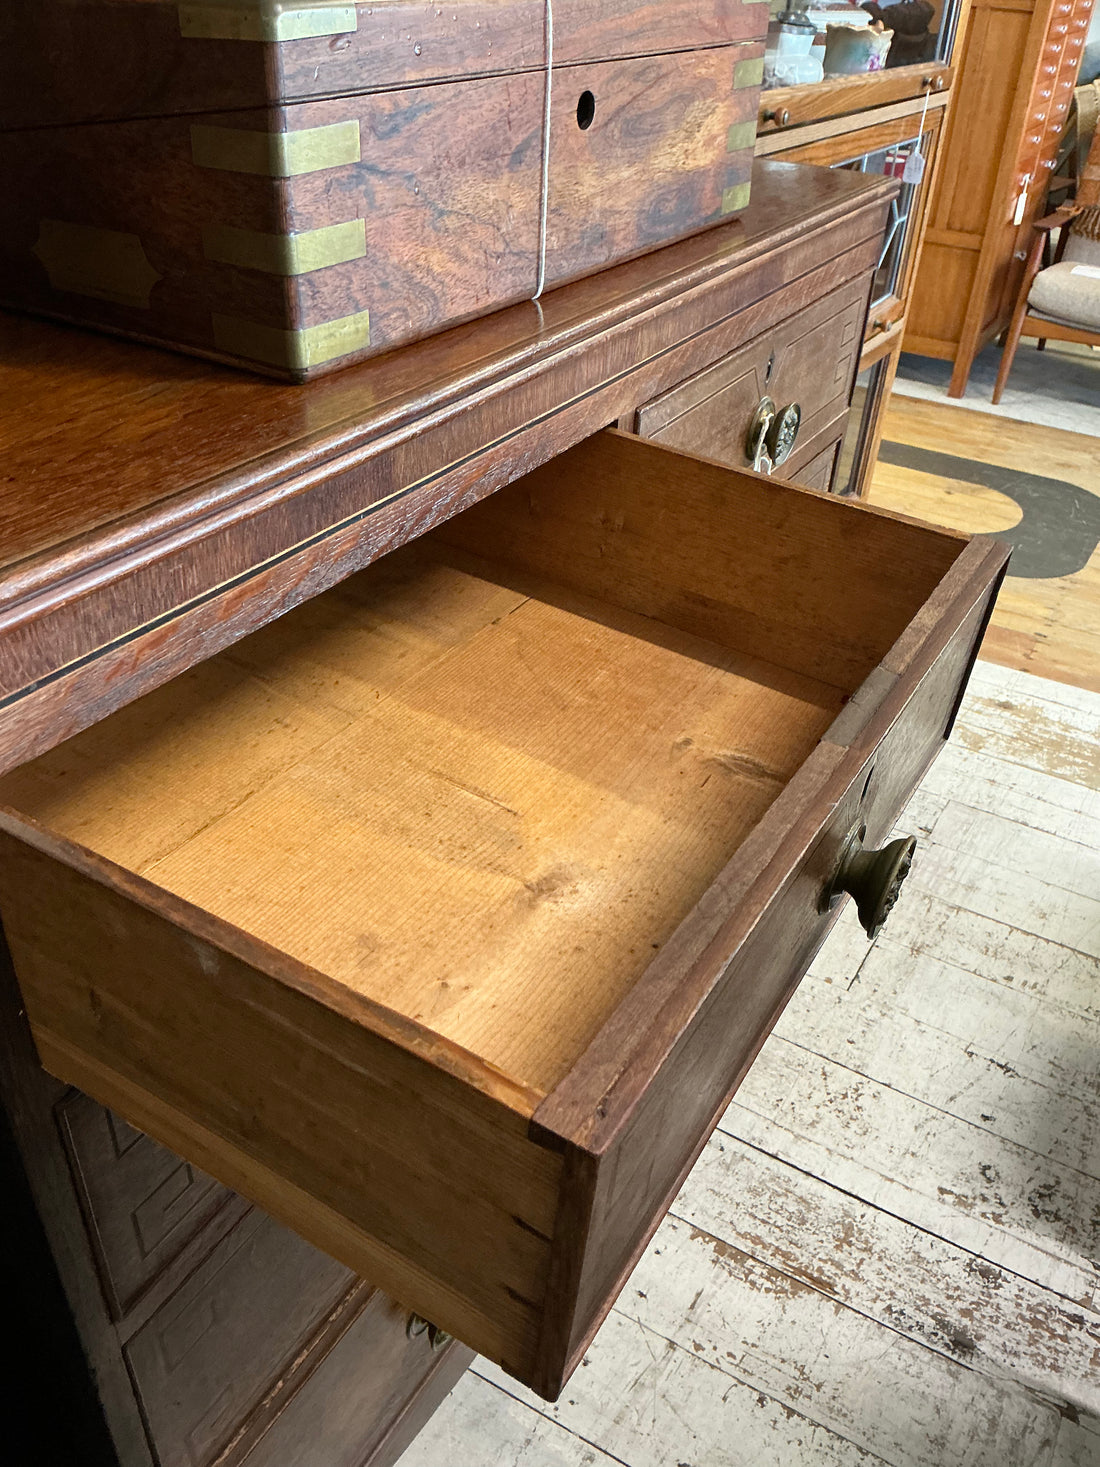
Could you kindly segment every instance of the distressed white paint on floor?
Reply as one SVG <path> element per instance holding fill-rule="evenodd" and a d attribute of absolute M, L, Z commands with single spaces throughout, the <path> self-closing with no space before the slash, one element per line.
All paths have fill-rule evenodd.
<path fill-rule="evenodd" d="M 922 841 L 909 883 L 882 937 L 870 944 L 847 910 L 768 1042 L 584 1362 L 553 1407 L 480 1361 L 401 1460 L 401 1467 L 1012 1467 L 1100 1467 L 1100 696 L 979 662 L 952 744 L 939 759 L 899 824 Z"/>

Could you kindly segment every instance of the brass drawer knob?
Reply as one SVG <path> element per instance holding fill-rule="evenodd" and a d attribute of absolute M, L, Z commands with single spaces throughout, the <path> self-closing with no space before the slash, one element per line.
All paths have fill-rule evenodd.
<path fill-rule="evenodd" d="M 774 466 L 778 466 L 785 462 L 793 450 L 798 436 L 801 422 L 801 411 L 799 403 L 791 403 L 776 413 L 766 431 L 765 440 Z"/>
<path fill-rule="evenodd" d="M 878 850 L 867 850 L 862 843 L 867 829 L 862 826 L 851 832 L 844 846 L 836 872 L 822 896 L 821 907 L 823 911 L 832 910 L 846 891 L 855 900 L 859 921 L 869 937 L 877 937 L 898 897 L 902 883 L 909 873 L 916 844 L 915 837 L 900 837 Z"/>
<path fill-rule="evenodd" d="M 767 474 L 787 460 L 795 445 L 801 424 L 801 411 L 799 403 L 791 403 L 780 410 L 770 396 L 763 396 L 758 404 L 748 428 L 745 444 L 745 452 L 755 470 Z"/>
<path fill-rule="evenodd" d="M 434 1351 L 440 1350 L 451 1342 L 453 1337 L 433 1323 L 418 1314 L 411 1313 L 406 1324 L 406 1334 L 409 1339 L 413 1339 L 426 1335 L 430 1349 Z"/>

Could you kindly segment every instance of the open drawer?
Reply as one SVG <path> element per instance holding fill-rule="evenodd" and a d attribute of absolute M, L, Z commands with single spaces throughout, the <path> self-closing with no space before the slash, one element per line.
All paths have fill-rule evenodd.
<path fill-rule="evenodd" d="M 1007 550 L 606 431 L 0 782 L 0 906 L 42 1062 L 550 1398 L 571 1372 L 834 918 L 824 901 L 853 830 L 877 843 L 949 731 Z"/>

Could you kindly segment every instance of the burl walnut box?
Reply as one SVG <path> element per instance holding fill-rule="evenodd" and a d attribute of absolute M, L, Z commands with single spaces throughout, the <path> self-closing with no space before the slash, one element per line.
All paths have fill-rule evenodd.
<path fill-rule="evenodd" d="M 387 0 L 350 4 L 330 0 L 39 0 L 9 7 L 0 22 L 0 173 L 8 217 L 0 238 L 0 296 L 7 304 L 301 380 L 394 347 L 726 220 L 747 205 L 767 12 L 765 0 Z"/>

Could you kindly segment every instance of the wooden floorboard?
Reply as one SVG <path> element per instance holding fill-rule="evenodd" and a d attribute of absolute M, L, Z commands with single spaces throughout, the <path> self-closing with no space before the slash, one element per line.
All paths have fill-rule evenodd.
<path fill-rule="evenodd" d="M 1004 534 L 1019 526 L 1032 551 L 1033 569 L 1075 554 L 1081 565 L 1069 573 L 1014 575 L 1012 563 L 983 647 L 983 658 L 1100 692 L 1100 456 L 1100 440 L 1092 436 L 957 408 L 936 402 L 895 395 L 886 412 L 883 454 L 875 470 L 869 498 L 873 503 L 971 533 Z M 949 454 L 973 467 L 954 474 L 930 472 L 918 466 L 921 452 Z M 983 483 L 982 465 L 1029 477 L 1028 485 L 1016 485 L 999 475 L 1000 489 Z M 916 462 L 890 462 L 905 455 L 904 449 L 916 450 Z M 1025 559 L 1018 549 L 1015 563 L 1022 567 Z"/>
<path fill-rule="evenodd" d="M 1100 1467 L 1100 767 L 1100 696 L 1078 685 L 980 662 L 952 741 L 898 823 L 921 840 L 911 877 L 884 933 L 872 944 L 845 911 L 561 1400 L 551 1407 L 480 1362 L 407 1455 L 401 1467 L 597 1467 L 879 1467 Z"/>

